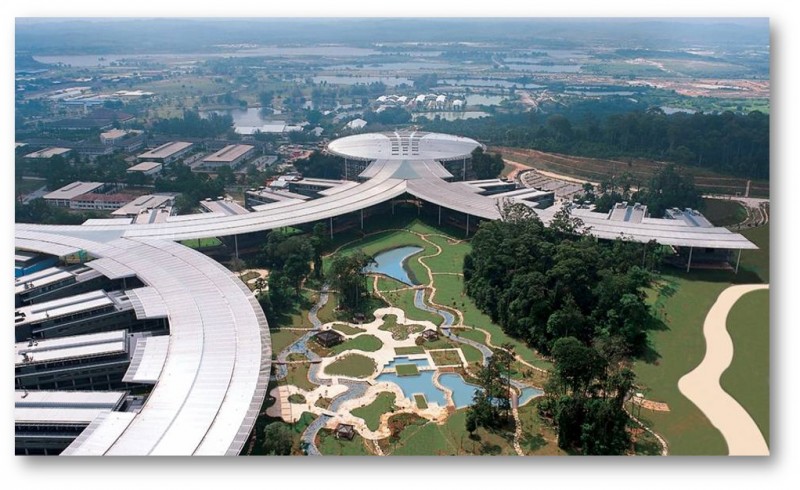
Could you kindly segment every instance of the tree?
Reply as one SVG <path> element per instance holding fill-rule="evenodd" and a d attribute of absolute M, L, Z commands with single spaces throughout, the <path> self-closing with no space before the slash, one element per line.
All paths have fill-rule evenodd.
<path fill-rule="evenodd" d="M 367 292 L 367 287 L 364 278 L 365 278 L 364 269 L 375 261 L 372 257 L 360 251 L 348 255 L 340 254 L 332 259 L 329 275 L 330 281 L 334 288 L 339 291 L 341 305 L 348 310 L 357 310 L 361 302 L 361 296 Z"/>
<path fill-rule="evenodd" d="M 504 163 L 502 157 L 498 153 L 491 154 L 485 153 L 481 147 L 477 147 L 472 153 L 471 160 L 472 169 L 477 179 L 485 179 L 496 178 L 504 168 Z"/>
<path fill-rule="evenodd" d="M 290 455 L 293 447 L 293 441 L 291 432 L 288 426 L 281 422 L 274 422 L 267 425 L 264 430 L 264 450 L 267 455 Z"/>

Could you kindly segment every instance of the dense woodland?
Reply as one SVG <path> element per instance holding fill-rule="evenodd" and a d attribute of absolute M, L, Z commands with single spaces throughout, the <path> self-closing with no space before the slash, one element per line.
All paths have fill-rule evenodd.
<path fill-rule="evenodd" d="M 494 117 L 451 121 L 439 120 L 425 122 L 424 129 L 431 131 L 457 134 L 478 139 L 486 144 L 518 147 L 593 157 L 643 157 L 700 167 L 735 176 L 758 179 L 769 179 L 769 116 L 758 111 L 743 115 L 726 112 L 719 114 L 697 114 L 678 113 L 667 115 L 659 108 L 600 116 L 597 112 L 582 112 L 574 108 L 563 113 L 547 115 L 532 113 L 498 114 Z"/>
<path fill-rule="evenodd" d="M 654 326 L 643 290 L 657 277 L 652 270 L 660 261 L 660 248 L 652 244 L 646 245 L 620 241 L 611 242 L 599 241 L 578 231 L 582 224 L 563 210 L 558 213 L 551 226 L 546 227 L 529 208 L 514 203 L 503 208 L 504 220 L 483 223 L 472 240 L 472 250 L 464 260 L 465 290 L 475 303 L 510 335 L 525 341 L 545 355 L 553 357 L 556 369 L 553 384 L 548 390 L 548 402 L 542 405 L 542 414 L 552 419 L 559 431 L 559 445 L 566 450 L 587 454 L 619 454 L 628 447 L 627 432 L 618 429 L 627 421 L 621 404 L 633 384 L 633 375 L 624 367 L 626 361 L 649 353 L 646 331 Z"/>

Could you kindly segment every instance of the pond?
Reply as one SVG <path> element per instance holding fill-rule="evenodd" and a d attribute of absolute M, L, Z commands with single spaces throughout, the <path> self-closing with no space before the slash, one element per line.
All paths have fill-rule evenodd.
<path fill-rule="evenodd" d="M 410 286 L 416 284 L 411 278 L 406 267 L 406 262 L 408 258 L 424 250 L 423 248 L 416 246 L 404 246 L 385 251 L 378 254 L 374 257 L 375 263 L 365 268 L 365 272 L 372 273 L 380 273 L 399 281 Z"/>
<path fill-rule="evenodd" d="M 676 107 L 664 106 L 660 106 L 660 108 L 664 113 L 668 115 L 677 113 L 681 112 L 685 113 L 692 114 L 696 113 L 696 111 L 692 109 Z"/>
<path fill-rule="evenodd" d="M 500 105 L 507 98 L 502 96 L 471 94 L 466 96 L 466 104 L 470 106 L 476 105 L 495 106 Z"/>
<path fill-rule="evenodd" d="M 530 387 L 526 387 L 521 389 L 521 394 L 518 399 L 518 406 L 522 406 L 534 398 L 535 398 L 544 394 L 542 390 Z"/>
<path fill-rule="evenodd" d="M 444 393 L 433 385 L 433 378 L 435 371 L 420 371 L 418 375 L 414 376 L 399 376 L 394 373 L 384 373 L 376 377 L 376 382 L 388 382 L 396 384 L 404 394 L 405 398 L 413 401 L 413 395 L 417 393 L 424 394 L 429 404 L 435 403 L 443 407 L 446 405 L 446 399 Z"/>
<path fill-rule="evenodd" d="M 465 382 L 461 375 L 454 373 L 445 373 L 440 375 L 439 379 L 439 383 L 452 391 L 452 397 L 456 408 L 463 408 L 471 405 L 476 391 L 482 389 L 475 385 Z"/>
<path fill-rule="evenodd" d="M 546 86 L 532 83 L 523 84 L 506 80 L 494 79 L 481 79 L 469 78 L 467 79 L 449 79 L 439 80 L 439 85 L 471 86 L 478 87 L 496 87 L 509 88 L 514 87 L 530 89 L 543 88 Z"/>

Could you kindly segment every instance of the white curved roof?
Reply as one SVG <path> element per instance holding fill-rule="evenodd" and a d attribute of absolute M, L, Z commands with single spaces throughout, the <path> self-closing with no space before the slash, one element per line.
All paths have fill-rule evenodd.
<path fill-rule="evenodd" d="M 483 145 L 473 139 L 445 134 L 414 131 L 395 131 L 395 132 L 359 134 L 338 139 L 328 144 L 327 151 L 341 157 L 364 160 L 434 160 L 443 161 L 457 159 L 469 158 L 473 150 Z"/>
<path fill-rule="evenodd" d="M 271 352 L 267 322 L 256 300 L 244 284 L 217 262 L 184 246 L 169 241 L 123 238 L 102 243 L 57 233 L 17 230 L 16 246 L 35 251 L 54 250 L 53 244 L 73 250 L 82 250 L 109 263 L 132 270 L 141 281 L 157 292 L 163 302 L 158 307 L 166 308 L 170 326 L 169 345 L 162 373 L 142 409 L 121 431 L 117 437 L 104 439 L 102 445 L 94 438 L 86 448 L 72 445 L 68 454 L 125 455 L 238 455 L 251 431 L 266 393 L 270 366 Z"/>

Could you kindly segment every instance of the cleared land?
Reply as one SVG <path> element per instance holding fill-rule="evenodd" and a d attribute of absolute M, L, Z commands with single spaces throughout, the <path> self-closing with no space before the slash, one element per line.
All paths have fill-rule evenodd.
<path fill-rule="evenodd" d="M 716 226 L 732 226 L 740 223 L 747 218 L 747 210 L 738 202 L 733 200 L 719 199 L 704 199 L 705 207 L 703 214 L 710 222 Z"/>
<path fill-rule="evenodd" d="M 748 293 L 741 297 L 729 312 L 727 319 L 727 329 L 734 344 L 734 355 L 731 364 L 721 377 L 720 382 L 722 388 L 737 400 L 755 421 L 768 445 L 769 443 L 770 412 L 769 405 L 769 363 L 770 359 L 769 302 L 769 290 L 760 290 Z"/>
<path fill-rule="evenodd" d="M 530 166 L 534 168 L 568 176 L 600 182 L 612 175 L 631 174 L 634 183 L 646 184 L 655 173 L 667 163 L 635 158 L 616 160 L 583 157 L 538 151 L 538 150 L 503 147 L 493 147 L 490 151 L 499 152 L 504 158 Z M 696 187 L 703 192 L 744 195 L 747 185 L 747 179 L 726 176 L 696 167 L 682 166 L 681 168 L 694 177 Z M 769 197 L 769 181 L 751 181 L 750 195 L 754 197 Z"/>

